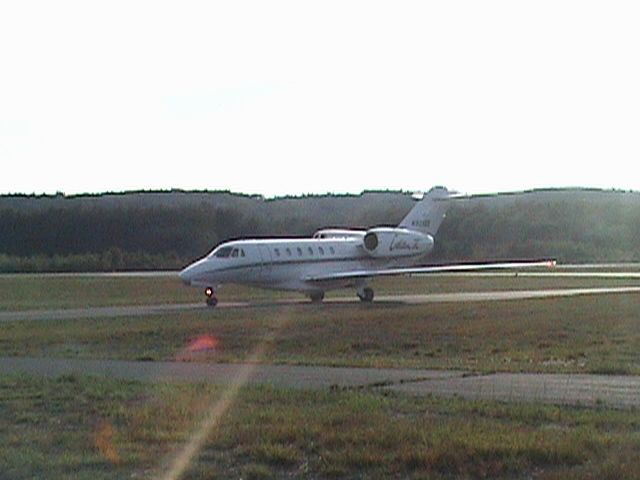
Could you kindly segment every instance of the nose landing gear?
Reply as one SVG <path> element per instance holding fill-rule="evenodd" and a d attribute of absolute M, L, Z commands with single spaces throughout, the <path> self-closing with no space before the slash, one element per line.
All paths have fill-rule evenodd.
<path fill-rule="evenodd" d="M 217 305 L 218 301 L 217 297 L 215 296 L 215 292 L 213 288 L 211 287 L 207 287 L 204 292 L 206 297 L 206 304 L 210 307 L 214 307 Z"/>

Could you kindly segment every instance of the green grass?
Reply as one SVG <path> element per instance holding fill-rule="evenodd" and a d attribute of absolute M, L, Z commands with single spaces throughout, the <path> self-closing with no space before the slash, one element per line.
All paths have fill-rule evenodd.
<path fill-rule="evenodd" d="M 319 477 L 506 478 L 637 478 L 640 472 L 636 459 L 640 443 L 638 412 L 489 402 L 416 398 L 371 391 L 288 391 L 262 387 L 244 387 L 191 464 L 183 478 L 244 478 Z M 144 384 L 95 378 L 66 376 L 55 379 L 0 377 L 0 478 L 111 478 L 152 477 L 162 471 L 198 425 L 207 409 L 222 393 L 221 386 Z"/>
<path fill-rule="evenodd" d="M 188 342 L 201 335 L 210 335 L 218 340 L 217 349 L 192 359 L 198 361 L 231 362 L 244 361 L 259 344 L 267 342 L 262 361 L 272 363 L 461 369 L 470 371 L 541 372 L 640 373 L 640 297 L 634 293 L 578 297 L 495 302 L 441 303 L 418 305 L 363 305 L 359 304 L 279 306 L 182 312 L 167 315 L 127 318 L 5 322 L 0 332 L 0 355 L 60 356 L 64 357 L 163 360 L 180 359 Z"/>
<path fill-rule="evenodd" d="M 193 292 L 186 288 L 181 289 L 179 279 L 169 277 L 149 278 L 125 278 L 50 276 L 22 275 L 1 275 L 0 280 L 0 311 L 11 311 L 33 309 L 49 309 L 94 307 L 103 306 L 187 302 L 196 301 Z"/>
<path fill-rule="evenodd" d="M 260 360 L 267 363 L 454 368 L 477 371 L 640 373 L 640 296 L 633 294 L 518 301 L 409 305 L 324 305 L 272 306 L 191 312 L 135 318 L 4 322 L 0 331 L 0 355 L 18 355 L 161 360 L 183 358 L 188 341 L 204 334 L 218 338 L 217 349 L 191 360 L 221 362 L 243 361 L 260 345 L 264 346 Z M 637 456 L 640 449 L 640 422 L 637 410 L 622 411 L 451 399 L 417 398 L 374 390 L 289 391 L 263 387 L 244 387 L 183 478 L 445 478 L 520 478 L 561 479 L 640 478 Z M 0 375 L 0 478 L 154 478 L 195 429 L 214 400 L 223 394 L 222 386 L 147 384 L 68 375 L 55 379 Z M 199 301 L 200 293 L 167 279 L 112 279 L 0 277 L 0 310 Z M 621 284 L 617 281 L 551 279 L 430 277 L 376 283 L 377 293 L 567 287 Z M 229 287 L 220 292 L 223 299 L 274 298 L 272 293 Z M 41 291 L 50 296 L 40 299 L 32 295 Z"/>

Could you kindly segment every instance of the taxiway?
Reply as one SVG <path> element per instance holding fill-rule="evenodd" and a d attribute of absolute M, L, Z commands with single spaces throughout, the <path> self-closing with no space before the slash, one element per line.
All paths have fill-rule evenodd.
<path fill-rule="evenodd" d="M 248 372 L 248 385 L 269 385 L 280 388 L 305 389 L 380 389 L 420 396 L 433 395 L 437 396 L 506 401 L 535 402 L 568 405 L 605 405 L 618 408 L 640 407 L 640 376 L 573 374 L 525 374 L 501 373 L 482 375 L 459 371 L 439 370 L 391 369 L 255 364 L 227 364 L 184 362 L 153 362 L 112 360 L 0 357 L 0 374 L 22 374 L 39 375 L 54 378 L 64 375 L 97 375 L 106 377 L 147 382 L 200 382 L 229 385 L 244 372 Z"/>
<path fill-rule="evenodd" d="M 203 303 L 95 307 L 47 310 L 32 310 L 0 312 L 0 322 L 17 321 L 32 321 L 65 320 L 93 318 L 113 318 L 146 316 L 188 311 L 213 311 L 217 309 L 270 307 L 279 306 L 309 305 L 313 308 L 322 308 L 318 305 L 311 305 L 308 300 L 299 298 L 261 302 L 220 302 L 215 309 L 210 309 Z M 579 296 L 590 295 L 640 293 L 640 285 L 619 287 L 524 290 L 493 291 L 481 292 L 465 292 L 401 295 L 383 295 L 376 297 L 373 304 L 391 305 L 396 304 L 409 304 L 414 305 L 434 303 L 484 302 L 491 301 L 507 301 L 542 298 Z M 330 305 L 360 303 L 357 298 L 349 297 L 327 298 L 324 303 Z"/>

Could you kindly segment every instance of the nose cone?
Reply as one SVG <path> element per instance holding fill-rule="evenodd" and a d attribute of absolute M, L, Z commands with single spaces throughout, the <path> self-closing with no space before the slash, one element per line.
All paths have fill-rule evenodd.
<path fill-rule="evenodd" d="M 201 259 L 189 265 L 180 272 L 179 275 L 180 279 L 187 285 L 192 285 L 197 286 L 203 283 L 207 278 L 207 273 L 210 267 L 206 259 Z"/>
<path fill-rule="evenodd" d="M 185 267 L 179 274 L 179 277 L 182 281 L 184 284 L 189 285 L 191 284 L 192 270 L 192 265 Z"/>

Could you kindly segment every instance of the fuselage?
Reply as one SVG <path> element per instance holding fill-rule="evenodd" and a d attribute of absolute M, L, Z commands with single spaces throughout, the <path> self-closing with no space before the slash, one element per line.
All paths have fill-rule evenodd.
<path fill-rule="evenodd" d="M 306 293 L 315 303 L 323 300 L 324 292 L 331 289 L 354 286 L 358 297 L 365 302 L 372 302 L 375 292 L 365 284 L 369 279 L 384 275 L 404 274 L 411 267 L 421 262 L 433 249 L 434 237 L 445 215 L 450 194 L 445 187 L 434 187 L 412 208 L 396 227 L 375 227 L 365 230 L 324 229 L 319 231 L 311 238 L 297 238 L 249 239 L 226 242 L 216 247 L 210 254 L 185 268 L 180 274 L 181 279 L 188 285 L 204 287 L 208 306 L 216 306 L 215 288 L 220 284 L 229 283 L 251 285 L 269 289 L 292 290 Z"/>
<path fill-rule="evenodd" d="M 415 265 L 433 249 L 433 238 L 429 235 L 400 229 L 378 228 L 374 239 L 369 232 L 353 230 L 326 230 L 318 232 L 313 238 L 263 239 L 237 240 L 223 243 L 214 249 L 210 254 L 185 268 L 179 275 L 184 282 L 192 286 L 211 287 L 226 283 L 251 285 L 270 289 L 289 290 L 310 293 L 353 285 L 353 280 L 339 280 L 323 282 L 320 286 L 317 282 L 308 282 L 309 278 L 333 273 L 380 268 L 389 268 Z"/>

